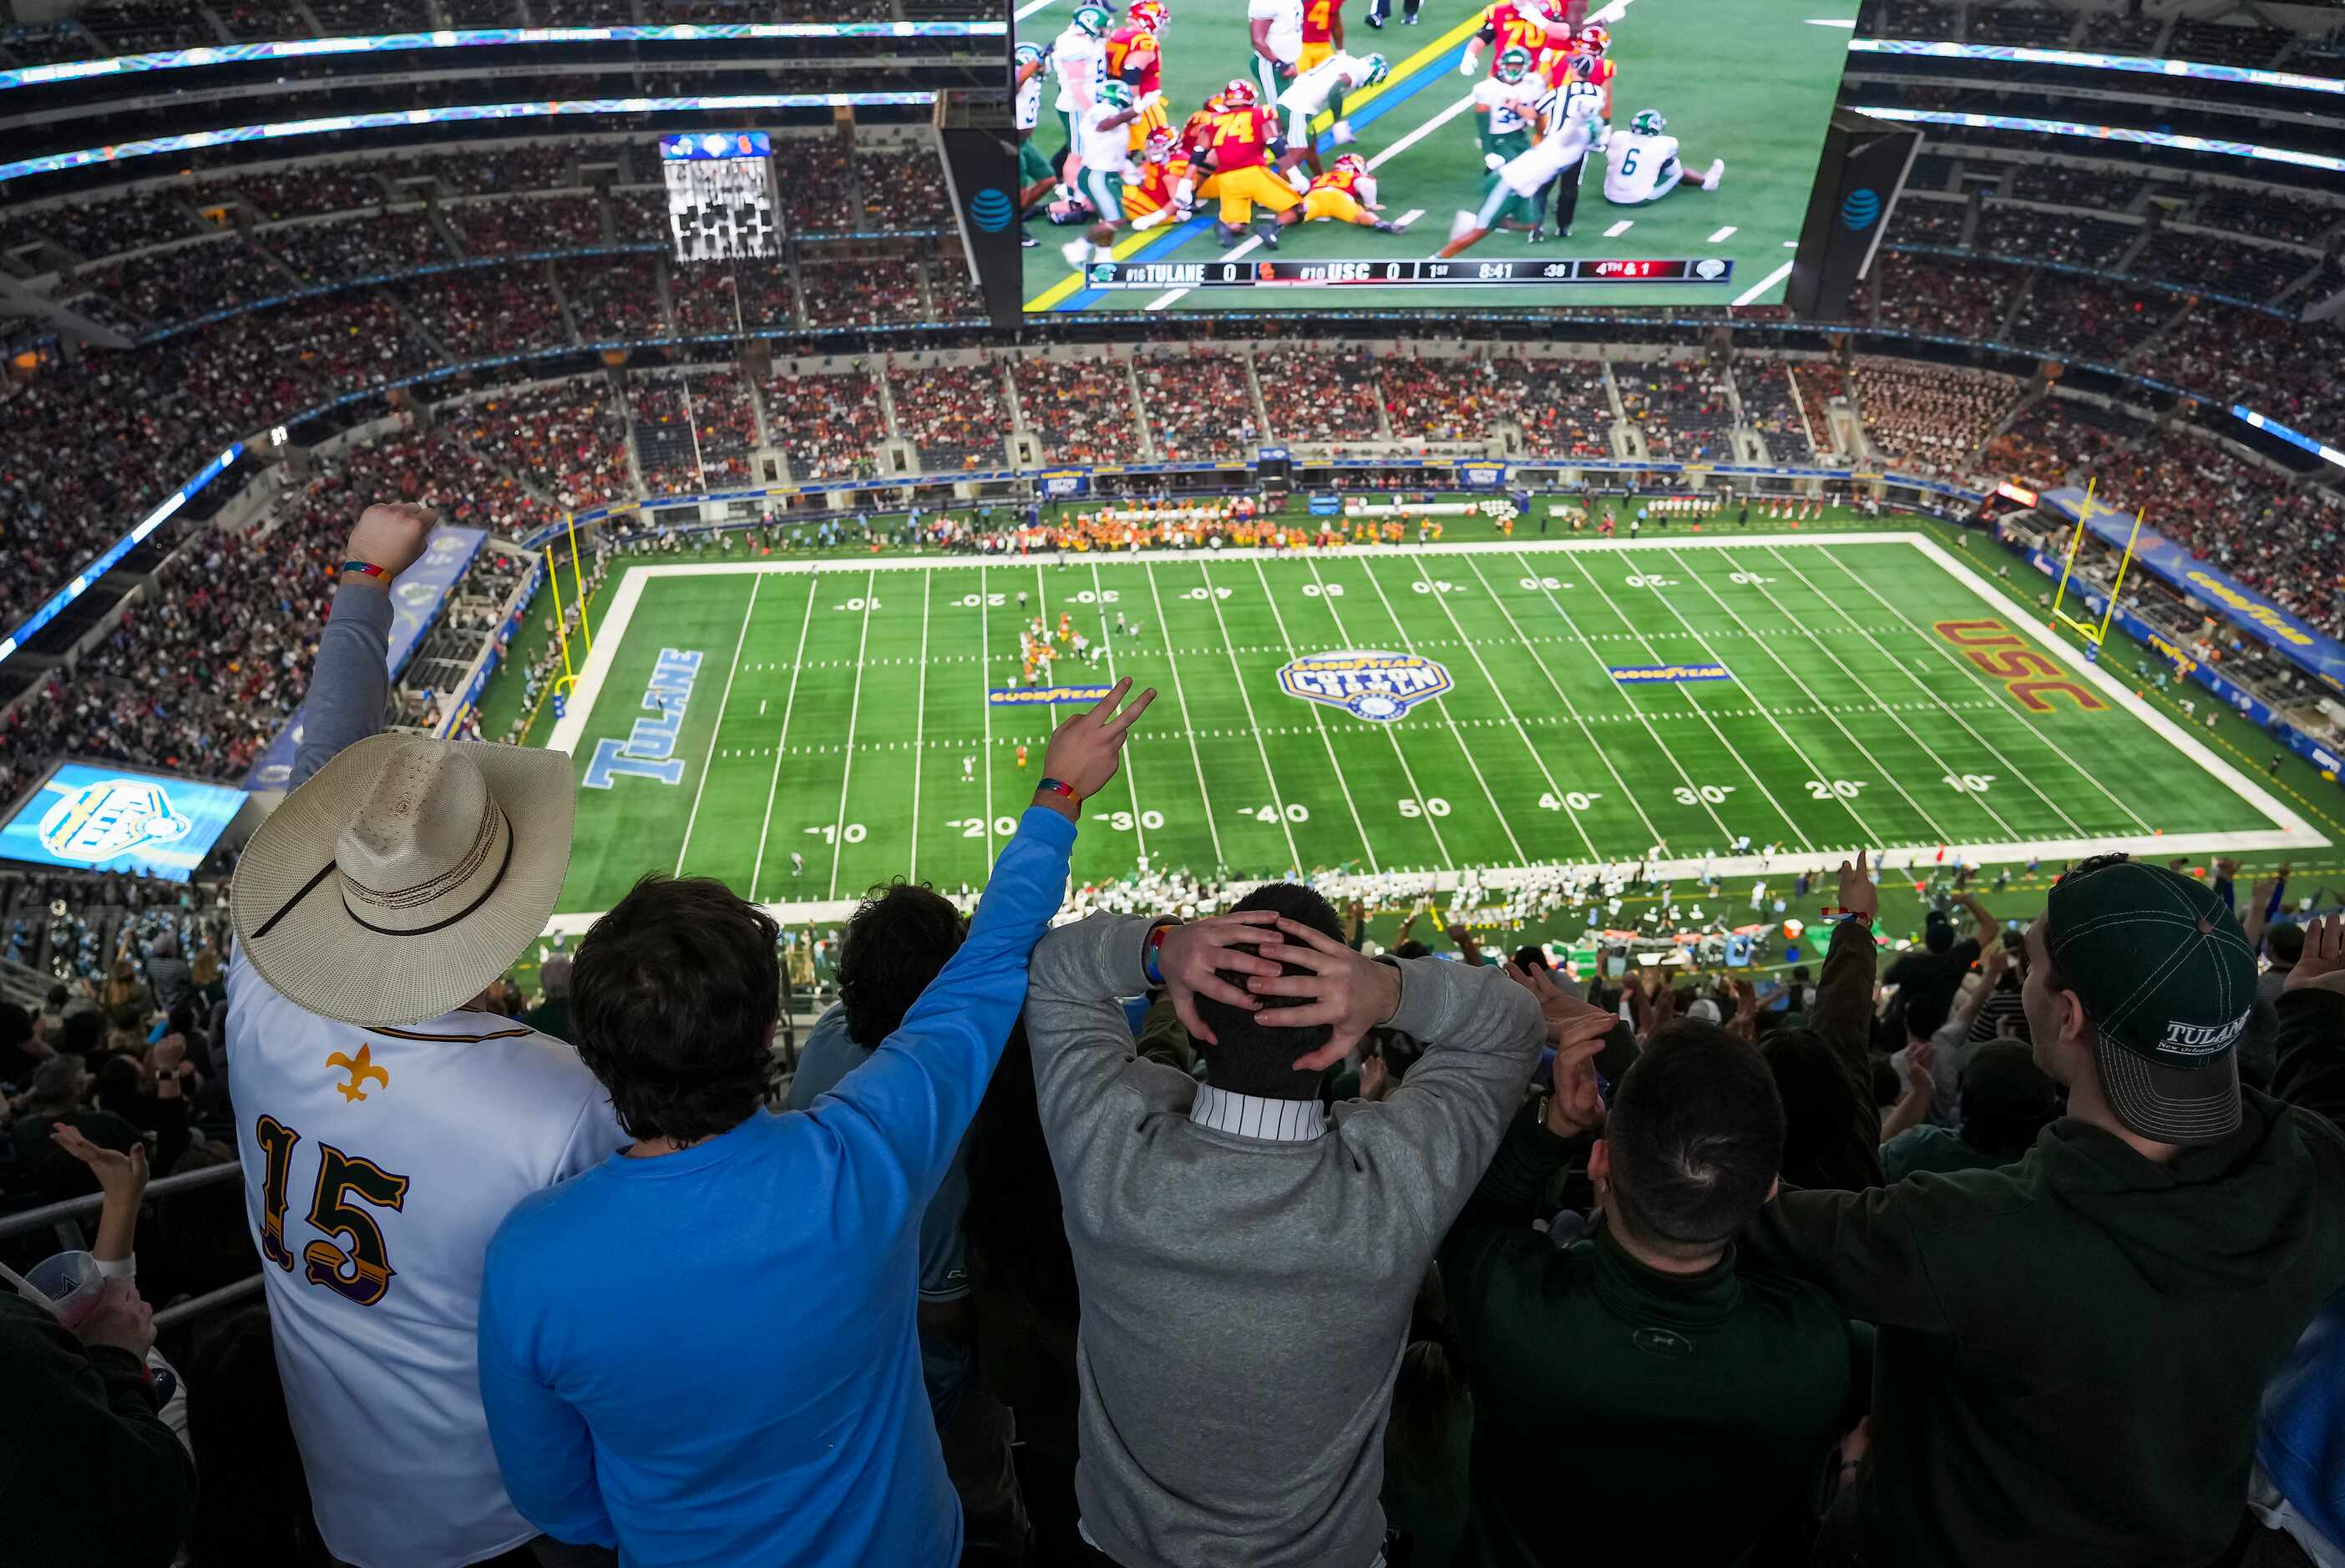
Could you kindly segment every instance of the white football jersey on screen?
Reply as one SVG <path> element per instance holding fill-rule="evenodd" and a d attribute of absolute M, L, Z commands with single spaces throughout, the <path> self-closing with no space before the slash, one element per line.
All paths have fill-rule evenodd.
<path fill-rule="evenodd" d="M 1048 66 L 1039 71 L 1016 91 L 1014 104 L 1016 129 L 1031 130 L 1039 126 L 1043 79 L 1048 71 Z"/>
<path fill-rule="evenodd" d="M 1541 93 L 1537 84 L 1529 78 L 1516 84 L 1503 83 L 1494 76 L 1487 76 L 1476 83 L 1470 95 L 1474 101 L 1488 108 L 1488 129 L 1491 135 L 1505 135 L 1527 129 L 1529 124 L 1526 111 L 1537 104 Z"/>
<path fill-rule="evenodd" d="M 1615 131 L 1605 150 L 1608 167 L 1604 194 L 1609 200 L 1619 203 L 1635 203 L 1652 199 L 1658 187 L 1675 166 L 1680 145 L 1677 137 Z"/>
<path fill-rule="evenodd" d="M 1061 34 L 1052 47 L 1051 68 L 1060 87 L 1053 107 L 1060 113 L 1072 113 L 1095 92 L 1104 75 L 1105 41 L 1089 36 L 1071 25 Z"/>
<path fill-rule="evenodd" d="M 537 1535 L 505 1497 L 477 1388 L 475 1330 L 489 1238 L 517 1201 L 595 1164 L 625 1144 L 605 1094 L 570 1046 L 496 1014 L 458 1011 L 413 1027 L 362 1028 L 311 1015 L 276 992 L 238 952 L 230 964 L 225 1041 L 249 1227 L 259 1253 L 279 1367 L 320 1533 L 333 1554 L 361 1568 L 441 1568 L 495 1555 Z"/>
<path fill-rule="evenodd" d="M 1298 59 L 1302 49 L 1303 0 L 1249 0 L 1247 15 L 1250 34 L 1252 22 L 1267 18 L 1271 24 L 1267 35 L 1268 47 L 1278 60 L 1291 64 Z"/>
<path fill-rule="evenodd" d="M 1280 108 L 1313 116 L 1325 108 L 1340 79 L 1355 86 L 1366 80 L 1370 69 L 1365 60 L 1339 52 L 1303 73 L 1281 93 L 1276 101 Z"/>

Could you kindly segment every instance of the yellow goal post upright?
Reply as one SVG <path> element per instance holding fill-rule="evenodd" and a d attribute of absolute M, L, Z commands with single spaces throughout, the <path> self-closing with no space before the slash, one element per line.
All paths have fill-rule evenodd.
<path fill-rule="evenodd" d="M 553 627 L 563 655 L 563 673 L 553 682 L 553 693 L 565 701 L 569 693 L 575 686 L 577 676 L 568 639 L 560 578 L 560 564 L 549 542 L 545 550 L 548 582 L 553 596 Z M 593 644 L 574 512 L 565 512 L 565 529 L 573 573 L 573 597 L 577 608 L 586 652 L 592 653 Z"/>
<path fill-rule="evenodd" d="M 2114 582 L 2105 600 L 2103 612 L 2097 624 L 2067 613 L 2065 608 L 2066 594 L 2083 539 L 2089 531 L 2089 521 L 2096 505 L 2094 495 L 2096 480 L 2089 482 L 2085 501 L 2072 527 L 2072 535 L 2050 613 L 2049 627 L 2056 632 L 2065 626 L 2086 644 L 2087 655 L 2096 663 L 2143 526 L 2144 511 L 2137 508 Z"/>

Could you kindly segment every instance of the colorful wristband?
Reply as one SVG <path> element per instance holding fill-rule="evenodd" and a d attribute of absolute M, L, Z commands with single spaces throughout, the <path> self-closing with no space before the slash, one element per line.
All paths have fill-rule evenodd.
<path fill-rule="evenodd" d="M 1071 785 L 1052 777 L 1044 777 L 1038 784 L 1036 793 L 1056 793 L 1071 802 L 1079 799 L 1077 793 Z"/>
<path fill-rule="evenodd" d="M 1161 966 L 1161 950 L 1170 926 L 1161 923 L 1152 927 L 1143 945 L 1143 972 L 1151 986 L 1162 986 L 1164 983 Z"/>
<path fill-rule="evenodd" d="M 344 575 L 352 573 L 388 580 L 391 575 L 387 570 L 377 564 L 350 559 L 342 564 L 341 571 Z"/>

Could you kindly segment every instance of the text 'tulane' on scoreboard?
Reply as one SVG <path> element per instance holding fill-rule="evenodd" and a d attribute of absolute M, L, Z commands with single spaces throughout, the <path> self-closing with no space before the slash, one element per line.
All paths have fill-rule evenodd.
<path fill-rule="evenodd" d="M 1088 286 L 1101 288 L 1401 287 L 1530 287 L 1596 284 L 1713 284 L 1731 281 L 1735 265 L 1730 258 L 1704 258 L 1689 259 L 1423 260 L 1240 260 L 1190 262 L 1093 262 L 1086 269 Z"/>

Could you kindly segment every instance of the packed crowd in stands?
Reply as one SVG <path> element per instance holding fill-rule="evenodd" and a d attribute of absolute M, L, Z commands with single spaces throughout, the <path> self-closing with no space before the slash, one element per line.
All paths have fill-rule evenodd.
<path fill-rule="evenodd" d="M 807 325 L 813 328 L 853 327 L 935 319 L 923 300 L 920 268 L 909 257 L 896 253 L 876 260 L 816 261 L 813 257 L 826 252 L 811 252 L 799 267 Z"/>
<path fill-rule="evenodd" d="M 1272 432 L 1282 440 L 1318 442 L 1376 440 L 1383 436 L 1377 357 L 1364 348 L 1274 347 L 1254 355 L 1255 372 L 1265 408 L 1272 410 Z"/>
<path fill-rule="evenodd" d="M 1613 456 L 1609 435 L 1613 420 L 1599 362 L 1589 359 L 1500 359 L 1492 361 L 1492 377 L 1505 400 L 1517 409 L 1533 456 L 1608 459 Z"/>
<path fill-rule="evenodd" d="M 834 368 L 826 360 L 817 373 L 801 376 L 778 373 L 760 380 L 760 390 L 774 442 L 783 450 L 794 478 L 802 481 L 859 477 L 873 470 L 875 445 L 888 434 L 877 380 L 862 368 Z"/>
<path fill-rule="evenodd" d="M 1928 477 L 1961 478 L 1972 471 L 1971 456 L 2015 401 L 2020 389 L 2009 378 L 1984 373 L 1971 373 L 1878 357 L 1863 357 L 1854 361 L 1851 380 L 1876 455 L 1897 469 Z"/>
<path fill-rule="evenodd" d="M 1972 246 L 1981 251 L 2096 268 L 2108 268 L 2142 236 L 2142 226 L 2103 217 L 2054 211 L 2023 203 L 1988 202 L 1984 206 Z"/>
<path fill-rule="evenodd" d="M 1124 361 L 1120 359 L 1018 358 L 1011 364 L 1022 425 L 1039 439 L 1046 460 L 1056 463 L 1119 463 L 1132 460 L 1139 450 L 1132 412 L 1132 394 Z"/>
<path fill-rule="evenodd" d="M 77 280 L 92 285 L 100 296 L 144 322 L 167 325 L 298 290 L 304 283 L 241 236 L 228 236 L 128 257 L 83 268 Z"/>
<path fill-rule="evenodd" d="M 1772 359 L 1738 360 L 1733 368 L 1739 400 L 1747 423 L 1761 436 L 1773 461 L 1793 463 L 1805 462 L 1814 454 L 1784 363 Z"/>
<path fill-rule="evenodd" d="M 234 177 L 232 188 L 261 222 L 377 207 L 391 197 L 374 167 L 337 159 L 240 173 Z"/>
<path fill-rule="evenodd" d="M 360 220 L 325 220 L 275 227 L 259 232 L 259 241 L 306 283 L 321 284 L 409 271 L 420 267 L 457 260 L 430 214 L 420 207 L 381 212 Z"/>
<path fill-rule="evenodd" d="M 554 262 L 554 277 L 568 301 L 582 337 L 588 342 L 639 339 L 670 335 L 660 308 L 659 260 L 647 255 L 619 258 L 570 258 Z"/>
<path fill-rule="evenodd" d="M 985 302 L 970 275 L 970 264 L 956 236 L 926 253 L 921 263 L 929 283 L 932 308 L 931 319 L 946 322 L 984 321 L 990 319 Z"/>
<path fill-rule="evenodd" d="M 940 163 L 929 148 L 913 144 L 896 149 L 856 152 L 853 170 L 862 194 L 861 217 L 856 227 L 867 230 L 912 230 L 941 228 L 951 220 Z"/>
<path fill-rule="evenodd" d="M 592 248 L 606 243 L 601 202 L 591 195 L 559 195 L 517 198 L 471 198 L 449 204 L 441 209 L 466 254 L 477 256 L 515 251 L 523 252 Z"/>
<path fill-rule="evenodd" d="M 1730 460 L 1733 455 L 1729 436 L 1736 420 L 1724 373 L 1702 362 L 1670 363 L 1620 362 L 1613 366 L 1614 379 L 1627 420 L 1643 432 L 1650 456 L 1672 460 Z"/>
<path fill-rule="evenodd" d="M 453 359 L 460 360 L 555 347 L 569 341 L 559 303 L 537 267 L 462 270 L 393 285 L 391 293 L 411 315 L 424 323 Z"/>
<path fill-rule="evenodd" d="M 728 1562 L 746 1541 L 822 1563 L 1564 1563 L 1596 1554 L 1664 1563 L 2281 1564 L 2336 1555 L 2345 1191 L 2345 930 L 2299 878 L 2249 882 L 2232 860 L 2093 855 L 2009 895 L 1933 865 L 1920 939 L 1893 944 L 1867 856 L 1795 873 L 1797 895 L 1832 904 L 1788 978 L 1579 965 L 1540 943 L 1485 952 L 1465 889 L 1426 941 L 1292 877 L 1244 894 L 1155 871 L 1070 895 L 1070 864 L 1135 735 L 1171 723 L 1122 686 L 1057 728 L 973 917 L 909 880 L 876 888 L 837 931 L 789 930 L 714 879 L 645 878 L 572 947 L 540 945 L 571 848 L 566 772 L 535 781 L 430 742 L 396 741 L 400 766 L 472 808 L 442 848 L 407 795 L 316 785 L 259 828 L 231 895 L 243 962 L 228 969 L 217 892 L 172 900 L 130 885 L 37 1010 L 0 1005 L 8 1198 L 98 1197 L 95 1239 L 46 1307 L 0 1290 L 0 1351 L 12 1366 L 11 1543 L 33 1560 L 166 1564 L 487 1560 L 522 1542 L 538 1563 Z M 263 704 L 308 693 L 310 773 L 380 728 L 384 587 L 309 565 L 295 643 L 265 642 Z M 294 544 L 401 571 L 422 555 L 429 517 L 362 501 L 427 493 L 430 452 L 411 467 L 352 465 L 285 509 Z M 287 896 L 340 843 L 406 844 L 427 892 L 399 931 L 350 923 L 339 899 Z M 156 1375 L 153 1301 L 206 1288 L 196 1227 L 260 1275 L 263 1297 Z M 240 1160 L 241 1193 L 201 1214 L 149 1201 L 147 1176 Z M 492 881 L 472 817 L 502 828 L 543 893 L 481 913 Z M 397 1367 L 334 1353 L 388 1301 L 415 1359 Z M 307 1135 L 375 1093 L 397 1105 L 351 1149 Z M 1566 876 L 1592 926 L 1635 865 Z M 690 1331 L 645 1305 L 646 1280 L 689 1282 Z M 786 980 L 839 998 L 792 1043 Z M 275 1197 L 313 1189 L 360 1199 L 298 1219 Z M 2198 1043 L 2188 1072 L 2160 1056 L 2177 1037 Z"/>
<path fill-rule="evenodd" d="M 607 377 L 596 374 L 471 401 L 446 411 L 442 418 L 449 433 L 498 464 L 508 466 L 564 509 L 574 510 L 627 498 L 634 490 L 627 464 L 624 416 Z"/>
<path fill-rule="evenodd" d="M 1254 402 L 1244 361 L 1233 355 L 1203 350 L 1189 353 L 1145 356 L 1135 363 L 1152 449 L 1161 461 L 1213 461 L 1241 458 L 1254 446 L 1260 434 L 1254 417 Z"/>
<path fill-rule="evenodd" d="M 1003 440 L 1011 425 L 1004 398 L 1001 365 L 989 358 L 971 363 L 941 362 L 919 368 L 891 359 L 886 369 L 889 399 L 894 410 L 898 432 L 913 442 L 929 471 L 998 468 L 1009 460 Z"/>
<path fill-rule="evenodd" d="M 1495 396 L 1497 378 L 1480 356 L 1423 358 L 1407 351 L 1381 357 L 1376 366 L 1386 423 L 1395 437 L 1438 442 L 1475 443 L 1485 440 L 1498 419 L 1512 417 L 1514 411 Z"/>
<path fill-rule="evenodd" d="M 854 164 L 836 136 L 820 134 L 777 142 L 775 148 L 777 202 L 784 229 L 797 233 L 848 230 L 858 209 L 852 195 L 856 186 Z"/>

